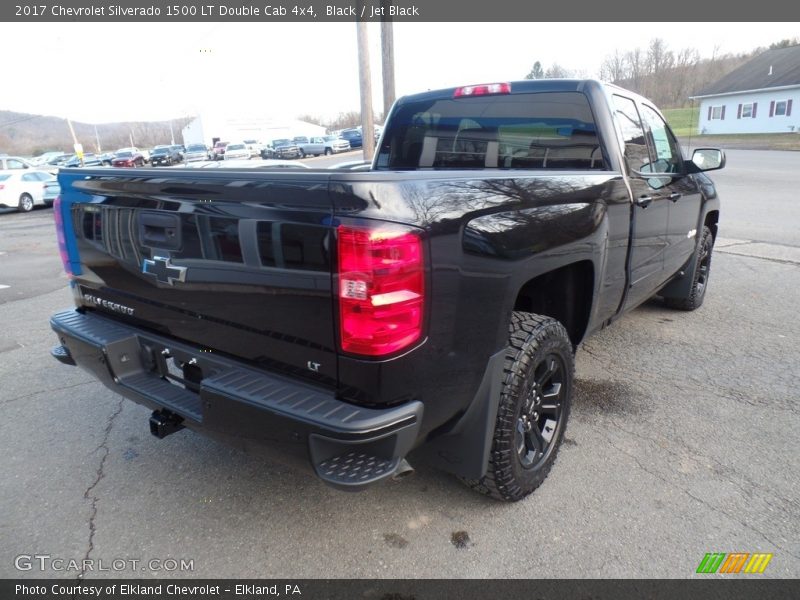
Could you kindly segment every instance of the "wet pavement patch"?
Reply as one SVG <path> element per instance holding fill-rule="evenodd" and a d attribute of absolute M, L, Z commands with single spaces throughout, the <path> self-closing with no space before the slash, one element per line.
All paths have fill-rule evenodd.
<path fill-rule="evenodd" d="M 470 543 L 470 537 L 466 531 L 459 531 L 451 533 L 451 543 L 458 549 L 463 549 L 467 548 Z"/>
<path fill-rule="evenodd" d="M 388 534 L 383 534 L 383 538 L 386 544 L 392 547 L 397 548 L 405 548 L 409 542 L 405 538 L 398 534 L 394 533 L 386 533 Z"/>
<path fill-rule="evenodd" d="M 619 415 L 623 414 L 630 415 L 637 415 L 643 412 L 644 404 L 640 394 L 630 385 L 624 382 L 609 380 L 577 379 L 575 387 L 574 410 L 579 413 L 583 412 Z"/>

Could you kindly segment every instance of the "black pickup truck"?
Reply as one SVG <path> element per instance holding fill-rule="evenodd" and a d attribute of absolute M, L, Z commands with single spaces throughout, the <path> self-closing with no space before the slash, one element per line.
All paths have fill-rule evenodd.
<path fill-rule="evenodd" d="M 112 390 L 153 410 L 149 429 L 160 438 L 186 426 L 244 448 L 268 448 L 283 456 L 300 457 L 325 483 L 353 490 L 411 471 L 409 462 L 424 461 L 457 475 L 475 489 L 502 500 L 519 500 L 534 490 L 549 472 L 564 434 L 574 389 L 574 353 L 581 340 L 656 294 L 676 309 L 693 310 L 704 302 L 720 203 L 706 171 L 725 166 L 720 150 L 698 149 L 688 161 L 659 112 L 649 101 L 620 88 L 590 80 L 545 80 L 470 86 L 403 97 L 393 106 L 370 171 L 319 169 L 292 171 L 248 170 L 62 170 L 55 214 L 63 263 L 70 277 L 76 308 L 54 314 L 50 322 L 60 342 L 52 351 L 57 360 L 87 369 Z"/>

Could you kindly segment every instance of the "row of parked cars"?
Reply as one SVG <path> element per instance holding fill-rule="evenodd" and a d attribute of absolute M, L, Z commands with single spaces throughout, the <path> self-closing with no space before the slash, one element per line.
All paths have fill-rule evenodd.
<path fill-rule="evenodd" d="M 174 145 L 157 145 L 150 151 L 132 147 L 122 148 L 114 152 L 98 154 L 94 153 L 84 153 L 82 158 L 75 154 L 68 154 L 60 152 L 47 152 L 36 158 L 25 162 L 37 168 L 60 167 L 101 166 L 134 167 L 144 166 L 148 164 L 170 166 L 183 161 L 186 150 L 183 145 L 172 144 Z"/>
<path fill-rule="evenodd" d="M 331 155 L 362 147 L 363 143 L 361 128 L 356 128 L 342 130 L 337 134 L 322 136 L 299 136 L 292 138 L 279 138 L 265 144 L 254 140 L 246 140 L 236 143 L 221 141 L 217 142 L 207 155 L 209 160 L 244 159 L 260 157 L 264 159 L 288 159 L 303 158 L 311 156 Z M 375 131 L 376 142 L 380 131 Z M 193 160 L 201 160 L 199 157 Z"/>
<path fill-rule="evenodd" d="M 299 136 L 291 139 L 287 138 L 276 139 L 266 144 L 253 140 L 246 140 L 242 142 L 228 142 L 220 141 L 215 144 L 209 155 L 209 159 L 213 160 L 246 159 L 259 157 L 263 159 L 286 159 L 303 158 L 309 156 L 331 155 L 351 150 L 351 146 L 348 140 L 332 135 L 313 137 Z"/>
<path fill-rule="evenodd" d="M 217 142 L 211 149 L 204 144 L 176 145 L 158 145 L 148 151 L 133 147 L 122 148 L 112 153 L 85 153 L 82 158 L 76 155 L 59 152 L 47 152 L 33 159 L 0 155 L 0 208 L 15 208 L 22 212 L 29 212 L 36 206 L 51 206 L 60 191 L 55 175 L 59 167 L 102 166 L 125 167 L 192 165 L 203 167 L 212 166 L 215 161 L 226 160 L 226 165 L 242 167 L 248 164 L 241 161 L 259 157 L 270 161 L 268 165 L 275 168 L 293 166 L 281 161 L 314 156 L 337 154 L 361 147 L 363 143 L 360 127 L 344 130 L 334 135 L 286 138 L 277 139 L 265 144 L 252 139 L 239 142 Z M 359 168 L 364 165 L 359 162 L 353 164 Z"/>

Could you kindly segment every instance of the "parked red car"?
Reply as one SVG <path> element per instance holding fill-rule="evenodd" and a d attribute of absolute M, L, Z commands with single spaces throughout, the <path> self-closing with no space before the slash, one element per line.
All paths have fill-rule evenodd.
<path fill-rule="evenodd" d="M 230 142 L 223 142 L 219 141 L 221 142 L 216 142 L 212 150 L 212 160 L 220 160 L 224 159 L 225 150 L 229 143 Z"/>
<path fill-rule="evenodd" d="M 144 166 L 145 162 L 144 156 L 142 154 L 131 151 L 121 151 L 116 154 L 112 161 L 112 166 L 117 167 L 140 167 Z"/>

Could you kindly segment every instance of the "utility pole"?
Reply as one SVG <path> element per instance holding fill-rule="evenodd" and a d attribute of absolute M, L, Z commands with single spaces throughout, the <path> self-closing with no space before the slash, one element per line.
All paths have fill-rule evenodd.
<path fill-rule="evenodd" d="M 366 161 L 372 161 L 375 146 L 374 137 L 374 120 L 372 104 L 372 89 L 369 58 L 367 23 L 359 20 L 356 24 L 357 31 L 359 73 L 361 109 L 363 155 Z M 358 9 L 360 15 L 361 1 Z"/>
<path fill-rule="evenodd" d="M 394 102 L 395 98 L 394 61 L 393 36 L 393 21 L 384 16 L 381 22 L 382 71 L 383 93 L 383 115 L 384 123 Z M 388 14 L 388 6 L 389 2 L 386 0 L 381 0 L 382 11 L 384 15 Z"/>
<path fill-rule="evenodd" d="M 98 154 L 102 153 L 97 127 L 96 123 L 94 126 L 96 141 L 97 152 Z"/>
<path fill-rule="evenodd" d="M 169 124 L 171 137 L 171 145 L 175 145 L 175 141 L 174 136 L 172 124 L 171 120 L 169 120 Z"/>
<path fill-rule="evenodd" d="M 84 164 L 84 156 L 83 149 L 82 145 L 78 142 L 71 120 L 67 117 L 67 123 L 71 133 L 73 140 L 73 146 L 75 153 L 78 157 L 82 167 Z"/>

